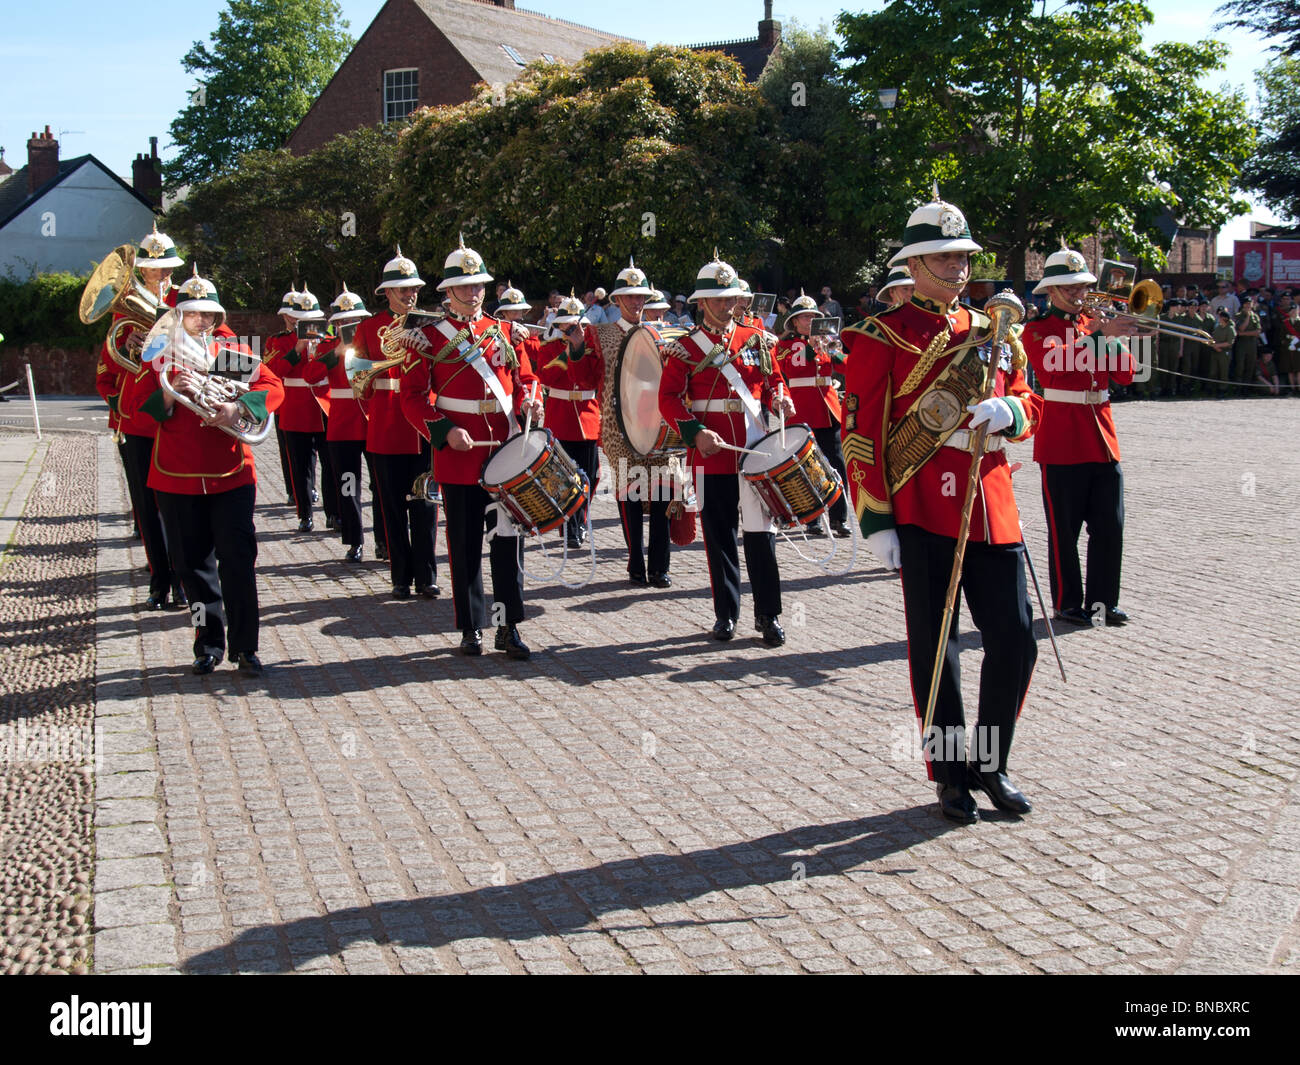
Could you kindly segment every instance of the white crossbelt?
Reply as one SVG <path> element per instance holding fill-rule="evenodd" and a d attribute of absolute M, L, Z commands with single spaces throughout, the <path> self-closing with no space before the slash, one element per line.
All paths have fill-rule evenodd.
<path fill-rule="evenodd" d="M 739 398 L 729 399 L 695 400 L 691 402 L 691 410 L 697 412 L 724 413 L 740 413 L 744 412 L 744 406 Z"/>
<path fill-rule="evenodd" d="M 945 441 L 943 446 L 958 449 L 968 453 L 972 451 L 975 433 L 967 429 L 958 429 Z M 1006 441 L 1002 435 L 987 435 L 984 441 L 984 451 L 987 453 L 1004 449 Z"/>
<path fill-rule="evenodd" d="M 355 392 L 350 388 L 333 388 L 329 390 L 328 397 L 332 399 L 355 399 Z"/>
<path fill-rule="evenodd" d="M 1093 390 L 1071 390 L 1051 388 L 1046 388 L 1043 393 L 1046 401 L 1085 405 L 1098 405 L 1109 401 L 1109 394 L 1107 389 Z"/>
<path fill-rule="evenodd" d="M 825 387 L 833 384 L 833 377 L 815 376 L 817 377 L 803 377 L 790 379 L 788 383 L 790 387 Z"/>
<path fill-rule="evenodd" d="M 584 401 L 593 400 L 597 397 L 595 390 L 590 390 L 576 391 L 552 388 L 548 388 L 548 397 L 554 399 L 563 400 Z"/>
<path fill-rule="evenodd" d="M 383 390 L 400 391 L 400 380 L 392 378 L 382 378 L 374 381 L 372 386 L 374 390 Z"/>
<path fill-rule="evenodd" d="M 437 409 L 462 413 L 479 414 L 499 413 L 502 409 L 499 401 L 494 397 L 477 400 L 459 399 L 438 395 L 435 404 Z"/>

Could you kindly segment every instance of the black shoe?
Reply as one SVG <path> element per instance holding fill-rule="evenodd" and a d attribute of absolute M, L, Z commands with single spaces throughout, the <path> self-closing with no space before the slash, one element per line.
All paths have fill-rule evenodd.
<path fill-rule="evenodd" d="M 1129 617 L 1125 611 L 1116 607 L 1114 608 L 1107 608 L 1105 616 L 1105 625 L 1112 627 L 1124 626 L 1129 621 Z"/>
<path fill-rule="evenodd" d="M 168 608 L 168 599 L 166 593 L 162 594 L 150 594 L 144 604 L 142 609 L 149 611 L 160 611 Z"/>
<path fill-rule="evenodd" d="M 965 783 L 958 784 L 938 784 L 937 789 L 940 811 L 947 820 L 960 824 L 968 825 L 978 823 L 979 817 L 978 808 Z"/>
<path fill-rule="evenodd" d="M 471 629 L 463 632 L 459 648 L 459 653 L 466 656 L 477 656 L 482 654 L 482 642 L 480 629 Z"/>
<path fill-rule="evenodd" d="M 826 533 L 821 521 L 818 521 L 804 526 L 804 530 L 807 536 L 812 537 L 825 537 Z"/>
<path fill-rule="evenodd" d="M 168 609 L 177 610 L 186 609 L 188 606 L 188 601 L 183 589 L 179 586 L 174 586 L 171 591 L 170 602 Z"/>
<path fill-rule="evenodd" d="M 1054 620 L 1062 621 L 1081 626 L 1092 626 L 1092 617 L 1081 607 L 1074 607 L 1063 610 L 1055 611 Z"/>
<path fill-rule="evenodd" d="M 193 674 L 198 675 L 204 675 L 213 673 L 220 661 L 220 657 L 210 654 L 205 654 L 195 658 L 192 670 Z"/>
<path fill-rule="evenodd" d="M 645 574 L 637 574 L 629 572 L 629 582 L 634 585 L 643 586 L 649 585 Z"/>
<path fill-rule="evenodd" d="M 516 625 L 512 624 L 504 626 L 499 626 L 496 631 L 495 642 L 496 650 L 505 652 L 509 658 L 519 660 L 528 660 L 530 656 L 530 650 L 523 642 L 518 633 Z"/>
<path fill-rule="evenodd" d="M 437 599 L 440 595 L 440 587 L 436 585 L 421 586 L 416 589 L 418 594 L 427 599 Z"/>
<path fill-rule="evenodd" d="M 376 544 L 375 551 L 374 551 L 376 560 L 385 562 L 389 561 L 388 551 L 385 544 Z"/>
<path fill-rule="evenodd" d="M 735 621 L 731 619 L 718 619 L 711 631 L 711 634 L 714 639 L 721 641 L 728 641 L 733 638 L 735 630 Z"/>
<path fill-rule="evenodd" d="M 410 588 L 405 586 L 393 586 L 392 591 L 392 598 L 400 600 L 406 600 L 410 598 L 411 594 Z"/>
<path fill-rule="evenodd" d="M 785 643 L 785 634 L 776 616 L 755 615 L 755 628 L 761 635 L 763 642 L 770 647 L 779 647 Z"/>
<path fill-rule="evenodd" d="M 843 521 L 832 525 L 832 531 L 836 537 L 845 538 L 850 538 L 852 534 L 851 530 L 847 522 Z"/>
<path fill-rule="evenodd" d="M 575 529 L 571 529 L 566 532 L 565 542 L 568 549 L 573 550 L 580 550 L 583 545 L 583 539 L 580 532 Z"/>
<path fill-rule="evenodd" d="M 309 532 L 314 530 L 314 521 L 310 518 L 300 520 L 297 527 L 297 531 L 302 532 Z"/>
<path fill-rule="evenodd" d="M 255 653 L 237 653 L 234 657 L 233 663 L 241 675 L 253 677 L 261 676 L 263 672 L 263 666 Z"/>
<path fill-rule="evenodd" d="M 672 581 L 667 573 L 651 573 L 648 578 L 648 582 L 650 586 L 663 589 L 668 588 L 672 586 Z"/>
<path fill-rule="evenodd" d="M 327 516 L 325 526 L 326 530 L 333 531 L 337 531 L 339 528 L 338 518 L 331 516 Z"/>
<path fill-rule="evenodd" d="M 1032 808 L 1025 796 L 1009 781 L 1006 774 L 1001 772 L 982 772 L 972 764 L 968 769 L 968 786 L 972 789 L 978 788 L 986 793 L 997 808 L 1006 812 L 1021 815 L 1028 814 Z"/>
<path fill-rule="evenodd" d="M 363 561 L 363 550 L 361 545 L 356 545 L 348 549 L 344 557 L 346 561 L 355 563 Z"/>

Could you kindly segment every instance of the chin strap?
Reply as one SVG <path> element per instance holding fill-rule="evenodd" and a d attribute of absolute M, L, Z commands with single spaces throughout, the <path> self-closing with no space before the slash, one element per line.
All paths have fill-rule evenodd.
<path fill-rule="evenodd" d="M 968 284 L 969 279 L 958 284 L 953 283 L 936 275 L 924 261 L 924 257 L 918 257 L 919 273 L 933 284 L 954 293 L 960 292 Z"/>

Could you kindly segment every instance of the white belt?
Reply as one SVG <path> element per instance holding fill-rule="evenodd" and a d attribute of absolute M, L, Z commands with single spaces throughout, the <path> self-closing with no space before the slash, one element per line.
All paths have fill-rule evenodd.
<path fill-rule="evenodd" d="M 549 388 L 547 393 L 549 398 L 561 400 L 586 401 L 596 399 L 596 392 L 592 390 L 575 391 L 551 388 Z"/>
<path fill-rule="evenodd" d="M 282 384 L 286 387 L 318 387 L 321 382 L 318 382 L 314 385 L 302 379 L 297 379 L 290 378 L 286 379 L 282 379 Z"/>
<path fill-rule="evenodd" d="M 833 384 L 833 377 L 828 377 L 817 376 L 815 377 L 805 377 L 790 379 L 788 383 L 790 387 L 825 387 Z"/>
<path fill-rule="evenodd" d="M 400 391 L 400 380 L 392 378 L 383 378 L 373 381 L 372 388 L 375 390 L 383 390 Z"/>
<path fill-rule="evenodd" d="M 352 388 L 331 388 L 328 393 L 328 397 L 332 399 L 355 399 L 355 394 Z"/>
<path fill-rule="evenodd" d="M 958 429 L 945 441 L 943 446 L 958 449 L 968 453 L 972 451 L 975 434 L 969 429 Z M 1004 437 L 999 435 L 986 435 L 984 442 L 984 449 L 985 453 L 1002 450 L 1005 446 L 1006 441 Z"/>
<path fill-rule="evenodd" d="M 1048 401 L 1075 404 L 1098 405 L 1109 401 L 1109 394 L 1107 389 L 1091 390 L 1070 390 L 1051 388 L 1045 388 L 1044 393 L 1044 399 Z"/>
<path fill-rule="evenodd" d="M 497 413 L 502 410 L 500 403 L 493 397 L 477 400 L 459 399 L 438 395 L 435 404 L 437 409 L 462 413 L 481 414 Z"/>
<path fill-rule="evenodd" d="M 729 413 L 742 413 L 744 409 L 741 399 L 733 398 L 731 399 L 695 400 L 691 402 L 691 410 L 696 412 Z"/>

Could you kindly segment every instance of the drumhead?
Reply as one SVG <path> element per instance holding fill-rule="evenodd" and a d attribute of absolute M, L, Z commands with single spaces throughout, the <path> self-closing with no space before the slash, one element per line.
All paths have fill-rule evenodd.
<path fill-rule="evenodd" d="M 754 474 L 766 472 L 777 467 L 798 453 L 812 435 L 811 429 L 805 424 L 786 425 L 785 432 L 785 446 L 781 444 L 781 432 L 779 428 L 747 446 L 758 454 L 747 454 L 742 456 L 741 467 L 742 474 Z"/>
<path fill-rule="evenodd" d="M 548 429 L 534 428 L 526 437 L 522 432 L 514 434 L 492 453 L 483 468 L 482 479 L 485 484 L 502 485 L 528 469 L 549 449 L 552 435 Z"/>
<path fill-rule="evenodd" d="M 633 449 L 642 454 L 648 454 L 654 449 L 663 421 L 659 408 L 659 385 L 662 374 L 662 347 L 685 334 L 685 330 L 669 327 L 660 329 L 647 325 L 639 325 L 628 332 L 619 350 L 616 367 L 617 392 L 615 398 L 615 416 L 620 431 Z"/>

